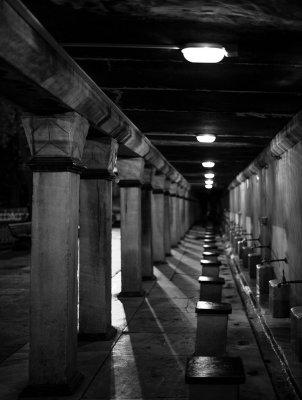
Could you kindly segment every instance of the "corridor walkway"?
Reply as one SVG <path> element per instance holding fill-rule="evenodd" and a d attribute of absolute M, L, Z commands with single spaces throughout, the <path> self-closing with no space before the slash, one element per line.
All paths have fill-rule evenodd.
<path fill-rule="evenodd" d="M 116 296 L 120 291 L 120 271 L 113 275 L 113 300 L 112 304 L 113 323 L 118 329 L 118 334 L 113 342 L 80 342 L 78 355 L 79 369 L 85 376 L 85 380 L 75 395 L 67 398 L 74 399 L 120 399 L 188 399 L 188 394 L 184 379 L 186 359 L 194 350 L 196 327 L 195 306 L 198 296 L 199 287 L 197 279 L 200 274 L 201 241 L 198 237 L 201 230 L 197 227 L 189 232 L 178 248 L 174 249 L 166 264 L 159 265 L 155 269 L 156 281 L 144 282 L 146 298 L 135 298 L 119 301 Z M 228 354 L 242 357 L 246 374 L 246 382 L 241 388 L 241 399 L 252 400 L 261 399 L 266 400 L 276 399 L 274 391 L 237 291 L 229 267 L 223 264 L 220 275 L 225 278 L 226 282 L 223 292 L 223 300 L 232 303 L 233 312 L 229 318 L 228 333 Z M 25 346 L 0 365 L 0 400 L 15 400 L 27 381 L 27 346 Z"/>

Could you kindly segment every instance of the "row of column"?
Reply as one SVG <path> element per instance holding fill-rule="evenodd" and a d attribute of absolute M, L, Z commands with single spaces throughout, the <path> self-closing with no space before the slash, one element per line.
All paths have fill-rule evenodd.
<path fill-rule="evenodd" d="M 29 384 L 23 395 L 40 394 L 72 393 L 81 378 L 76 368 L 77 338 L 78 334 L 87 339 L 109 339 L 116 332 L 111 324 L 111 237 L 112 215 L 112 182 L 115 177 L 113 171 L 116 164 L 118 145 L 114 139 L 106 138 L 85 141 L 89 126 L 86 120 L 74 113 L 46 117 L 26 116 L 22 119 L 32 156 L 30 164 L 33 172 L 32 245 L 31 263 Z M 146 164 L 143 158 L 118 159 L 117 165 L 119 177 L 121 212 L 121 271 L 122 289 L 120 296 L 142 296 L 142 279 L 153 279 L 153 265 L 157 262 L 161 263 L 193 223 L 196 215 L 196 203 L 189 200 L 186 189 Z"/>

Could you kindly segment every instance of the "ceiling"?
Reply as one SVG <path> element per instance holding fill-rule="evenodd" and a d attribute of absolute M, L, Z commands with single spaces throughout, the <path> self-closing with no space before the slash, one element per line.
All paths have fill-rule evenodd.
<path fill-rule="evenodd" d="M 291 1 L 287 0 L 230 1 L 212 0 L 165 0 L 23 0 L 25 4 L 76 61 L 185 177 L 191 183 L 201 189 L 202 171 L 201 160 L 210 159 L 215 160 L 216 188 L 225 188 L 240 171 L 245 168 L 302 106 L 302 0 Z M 178 47 L 191 42 L 210 42 L 219 42 L 235 51 L 236 56 L 227 58 L 218 64 L 191 64 L 184 60 Z M 196 142 L 196 133 L 212 133 L 218 136 L 216 142 L 207 146 Z"/>

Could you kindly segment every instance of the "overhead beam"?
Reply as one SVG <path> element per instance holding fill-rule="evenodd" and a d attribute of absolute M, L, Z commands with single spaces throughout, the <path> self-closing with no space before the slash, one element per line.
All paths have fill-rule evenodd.
<path fill-rule="evenodd" d="M 259 148 L 263 148 L 263 144 L 259 143 L 245 142 L 221 142 L 205 143 L 201 143 L 197 141 L 188 141 L 166 140 L 159 140 L 153 139 L 152 142 L 155 146 L 162 146 L 189 147 L 197 147 L 213 149 L 218 148 L 249 148 L 254 147 Z"/>
<path fill-rule="evenodd" d="M 176 171 L 131 121 L 105 94 L 90 77 L 86 74 L 58 44 L 39 22 L 19 0 L 0 0 L 0 70 L 1 76 L 0 89 L 3 94 L 33 113 L 59 113 L 72 110 L 83 116 L 100 135 L 109 135 L 138 155 L 147 159 L 155 168 L 163 170 L 167 173 L 175 175 Z"/>

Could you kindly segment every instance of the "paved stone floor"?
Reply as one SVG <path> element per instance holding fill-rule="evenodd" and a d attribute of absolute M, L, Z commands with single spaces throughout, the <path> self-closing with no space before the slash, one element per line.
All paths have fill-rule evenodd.
<path fill-rule="evenodd" d="M 155 268 L 156 281 L 143 283 L 147 294 L 145 298 L 135 298 L 118 301 L 117 296 L 120 290 L 120 273 L 117 269 L 112 278 L 113 294 L 113 323 L 118 329 L 118 334 L 112 342 L 79 342 L 78 367 L 85 377 L 83 384 L 70 399 L 120 399 L 188 399 L 188 392 L 184 380 L 186 358 L 194 352 L 196 328 L 195 306 L 198 296 L 199 287 L 197 279 L 200 274 L 201 241 L 195 238 L 201 233 L 197 227 L 188 233 L 182 242 L 167 259 L 167 263 Z M 223 292 L 223 300 L 232 303 L 233 312 L 229 318 L 228 335 L 228 354 L 242 356 L 247 377 L 246 382 L 241 388 L 241 399 L 252 400 L 261 399 L 265 400 L 276 399 L 274 391 L 241 301 L 236 289 L 229 267 L 225 264 L 221 269 L 221 275 L 227 280 Z M 0 400 L 17 400 L 18 394 L 27 383 L 27 357 L 28 347 L 26 344 L 0 364 Z"/>

